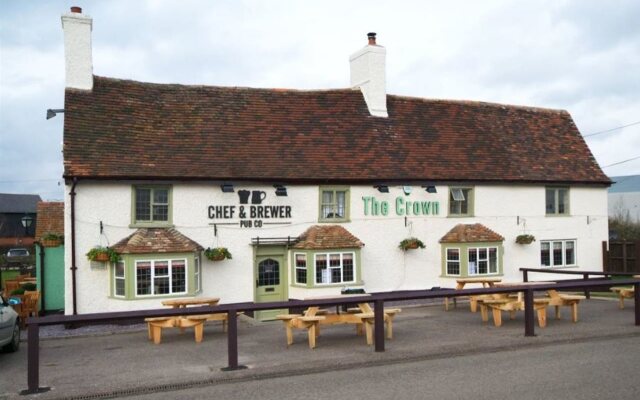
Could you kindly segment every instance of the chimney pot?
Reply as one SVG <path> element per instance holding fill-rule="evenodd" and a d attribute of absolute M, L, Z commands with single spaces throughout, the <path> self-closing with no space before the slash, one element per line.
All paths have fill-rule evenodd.
<path fill-rule="evenodd" d="M 376 45 L 376 34 L 375 32 L 371 32 L 367 34 L 368 40 L 368 45 Z"/>
<path fill-rule="evenodd" d="M 71 12 L 74 13 L 82 13 L 82 8 L 77 6 L 74 6 L 70 8 Z"/>

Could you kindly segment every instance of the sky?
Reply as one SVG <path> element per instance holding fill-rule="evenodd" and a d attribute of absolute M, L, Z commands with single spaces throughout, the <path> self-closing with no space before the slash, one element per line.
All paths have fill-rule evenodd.
<path fill-rule="evenodd" d="M 471 100 L 568 110 L 604 172 L 610 176 L 640 174 L 640 1 L 543 0 L 529 1 L 420 1 L 356 0 L 290 1 L 112 0 L 36 1 L 0 0 L 0 193 L 36 193 L 46 200 L 63 199 L 62 133 L 64 113 L 46 121 L 46 108 L 64 109 L 64 50 L 60 16 L 76 5 L 93 18 L 93 66 L 95 75 L 149 82 L 228 86 L 307 89 L 346 88 L 349 84 L 349 55 L 366 45 L 366 32 L 377 32 L 377 43 L 387 48 L 387 91 L 391 94 L 437 99 Z"/>

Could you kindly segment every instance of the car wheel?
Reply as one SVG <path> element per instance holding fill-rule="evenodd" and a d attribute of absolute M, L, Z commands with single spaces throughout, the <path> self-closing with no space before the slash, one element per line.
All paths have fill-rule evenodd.
<path fill-rule="evenodd" d="M 16 322 L 13 331 L 12 339 L 10 343 L 6 345 L 3 349 L 7 352 L 14 352 L 18 351 L 20 342 L 20 328 L 18 322 Z"/>

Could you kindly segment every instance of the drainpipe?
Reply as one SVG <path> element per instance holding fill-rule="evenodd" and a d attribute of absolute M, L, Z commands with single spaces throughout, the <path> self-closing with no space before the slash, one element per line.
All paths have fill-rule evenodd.
<path fill-rule="evenodd" d="M 39 313 L 44 314 L 45 312 L 45 272 L 44 274 L 45 268 L 45 249 L 41 242 L 39 243 L 40 251 L 39 256 L 40 254 L 40 283 L 41 299 L 40 297 L 41 304 L 40 308 L 41 312 Z"/>
<path fill-rule="evenodd" d="M 75 189 L 78 182 L 77 177 L 73 177 L 73 184 L 71 190 L 69 194 L 71 199 L 71 261 L 72 265 L 70 269 L 72 273 L 72 293 L 73 311 L 73 315 L 77 315 L 77 310 L 76 269 L 77 271 L 76 262 L 75 221 L 75 198 L 76 194 Z"/>

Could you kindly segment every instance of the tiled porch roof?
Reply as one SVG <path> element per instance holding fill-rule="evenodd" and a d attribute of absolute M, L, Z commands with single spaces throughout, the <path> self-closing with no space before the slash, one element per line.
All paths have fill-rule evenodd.
<path fill-rule="evenodd" d="M 202 251 L 203 247 L 173 228 L 140 228 L 132 234 L 116 243 L 112 248 L 117 252 L 121 254 L 138 254 L 161 253 L 180 253 Z"/>
<path fill-rule="evenodd" d="M 339 225 L 316 225 L 307 229 L 304 233 L 299 236 L 299 242 L 292 247 L 295 249 L 330 249 L 353 248 L 360 248 L 364 246 L 362 242 L 343 227 Z"/>
<path fill-rule="evenodd" d="M 457 243 L 480 242 L 499 242 L 505 240 L 502 236 L 481 224 L 477 223 L 475 224 L 458 224 L 440 239 L 440 243 Z"/>

